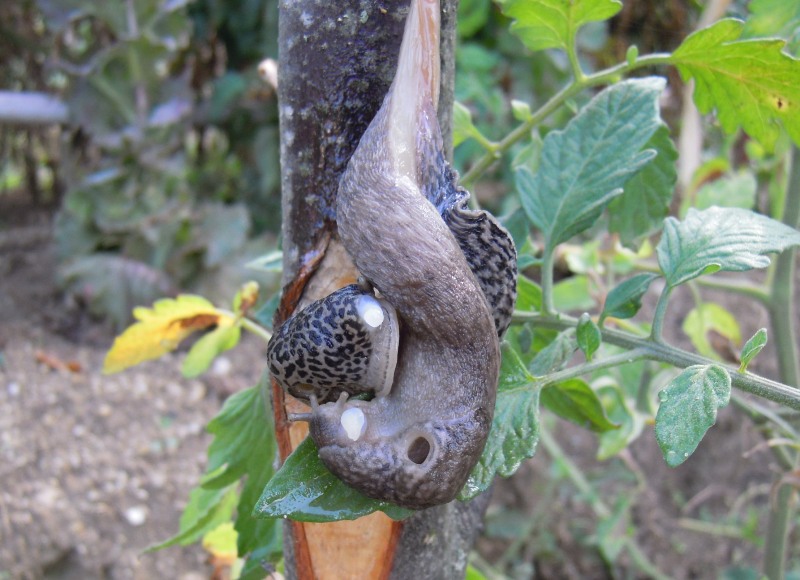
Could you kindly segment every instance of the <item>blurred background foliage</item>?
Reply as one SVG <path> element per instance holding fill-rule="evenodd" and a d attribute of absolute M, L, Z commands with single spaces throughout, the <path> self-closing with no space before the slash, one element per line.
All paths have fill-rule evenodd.
<path fill-rule="evenodd" d="M 257 76 L 258 62 L 277 53 L 277 0 L 19 0 L 0 3 L 0 89 L 57 94 L 70 104 L 73 120 L 67 127 L 0 127 L 0 208 L 20 201 L 55 208 L 55 236 L 61 286 L 93 312 L 124 328 L 133 307 L 182 290 L 202 293 L 213 300 L 230 295 L 253 271 L 243 272 L 244 263 L 278 246 L 280 215 L 278 124 L 275 90 Z M 572 539 L 600 570 L 616 559 L 619 538 L 636 534 L 627 510 L 645 490 L 642 474 L 627 468 L 628 456 L 612 460 L 584 476 L 552 444 L 547 451 L 555 459 L 548 473 L 537 473 L 538 505 L 519 510 L 519 502 L 497 503 L 489 514 L 482 550 L 493 563 L 482 568 L 525 578 L 532 561 L 559 559 L 551 512 L 560 505 L 583 502 L 584 517 L 569 522 Z M 497 142 L 518 126 L 528 110 L 538 108 L 568 81 L 571 63 L 557 49 L 533 53 L 508 31 L 510 22 L 492 0 L 460 0 L 455 100 L 483 136 Z M 788 139 L 784 136 L 770 153 L 740 133 L 727 137 L 711 119 L 703 126 L 701 163 L 689 182 L 680 184 L 670 211 L 683 216 L 690 206 L 724 205 L 754 209 L 779 219 L 786 187 Z M 689 0 L 638 0 L 625 2 L 622 11 L 610 21 L 585 25 L 578 38 L 582 68 L 588 73 L 624 60 L 629 46 L 636 45 L 641 54 L 672 50 L 696 28 L 705 3 Z M 586 235 L 593 243 L 566 247 L 558 262 L 563 280 L 556 288 L 557 307 L 564 310 L 598 308 L 607 289 L 653 249 L 637 240 L 638 254 L 621 250 L 601 224 Z M 516 145 L 472 187 L 480 203 L 503 217 L 524 255 L 536 256 L 535 240 L 515 227 L 514 213 L 520 208 L 512 181 L 517 167 L 536 168 L 544 134 L 563 125 L 592 95 L 586 90 L 577 101 L 553 114 Z M 783 5 L 778 0 L 735 0 L 727 5 L 727 14 L 744 17 L 756 4 L 763 9 L 748 20 L 747 34 L 774 33 L 778 16 L 791 53 L 798 54 L 800 15 L 775 12 Z M 735 528 L 744 554 L 752 554 L 761 541 L 752 512 L 731 510 L 724 523 L 714 522 L 715 514 L 702 515 L 713 535 Z M 636 439 L 653 410 L 636 408 L 624 430 L 600 440 L 598 456 L 607 460 Z M 670 76 L 661 109 L 675 137 L 681 131 L 683 83 L 673 70 L 659 71 Z M 634 401 L 641 376 L 653 379 L 652 393 L 665 381 L 663 368 L 651 362 L 644 369 L 624 368 L 617 382 L 633 389 L 624 395 Z M 463 173 L 485 152 L 478 140 L 465 138 L 455 150 L 455 166 Z M 548 343 L 554 336 L 522 325 L 509 335 L 517 343 Z M 597 507 L 598 488 L 612 486 L 607 507 Z M 277 288 L 277 277 L 262 279 L 264 298 Z M 616 392 L 601 382 L 594 385 L 602 397 L 612 399 Z M 614 420 L 626 420 L 613 414 L 623 403 L 607 402 Z M 676 504 L 688 505 L 688 498 L 676 498 Z M 0 229 L 8 218 L 0 210 Z M 528 274 L 537 277 L 534 260 Z"/>

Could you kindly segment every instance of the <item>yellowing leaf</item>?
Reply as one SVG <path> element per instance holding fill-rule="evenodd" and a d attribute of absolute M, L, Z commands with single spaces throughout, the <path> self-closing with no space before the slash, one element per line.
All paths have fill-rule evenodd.
<path fill-rule="evenodd" d="M 210 302 L 202 297 L 190 295 L 181 295 L 174 299 L 165 299 L 155 302 L 152 309 L 141 307 L 134 309 L 133 316 L 139 321 L 124 331 L 115 341 L 108 353 L 104 362 L 103 372 L 107 374 L 114 373 L 148 360 L 158 358 L 173 350 L 194 331 L 201 330 L 214 325 L 229 326 L 234 322 L 230 316 L 220 314 Z"/>
<path fill-rule="evenodd" d="M 235 561 L 237 557 L 237 541 L 238 535 L 234 527 L 233 522 L 224 522 L 212 530 L 206 533 L 202 540 L 202 547 L 211 554 L 216 565 L 232 565 Z"/>

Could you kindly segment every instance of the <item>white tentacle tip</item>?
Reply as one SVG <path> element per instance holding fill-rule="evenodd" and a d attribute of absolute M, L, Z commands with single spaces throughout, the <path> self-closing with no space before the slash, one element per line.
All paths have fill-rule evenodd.
<path fill-rule="evenodd" d="M 340 422 L 348 438 L 353 441 L 357 441 L 365 431 L 366 425 L 366 418 L 362 410 L 356 407 L 352 407 L 345 410 L 341 416 Z"/>
<path fill-rule="evenodd" d="M 378 301 L 374 297 L 368 296 L 363 296 L 358 301 L 357 308 L 359 315 L 366 324 L 372 328 L 379 328 L 384 321 L 385 316 L 384 315 L 383 309 Z"/>

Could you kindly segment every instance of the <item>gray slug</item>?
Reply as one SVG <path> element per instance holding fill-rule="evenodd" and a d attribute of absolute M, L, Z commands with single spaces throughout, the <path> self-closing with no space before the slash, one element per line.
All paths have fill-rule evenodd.
<path fill-rule="evenodd" d="M 368 284 L 346 287 L 296 313 L 274 336 L 267 351 L 271 373 L 285 389 L 311 402 L 312 412 L 305 417 L 323 462 L 338 478 L 371 497 L 417 510 L 454 500 L 482 453 L 492 422 L 500 362 L 499 339 L 509 324 L 516 295 L 516 253 L 510 235 L 487 213 L 467 209 L 468 193 L 456 185 L 456 176 L 445 160 L 434 104 L 439 100 L 439 0 L 412 0 L 395 78 L 381 108 L 363 136 L 341 180 L 338 195 L 337 218 L 341 239 Z M 349 395 L 364 392 L 375 394 L 371 400 L 348 400 Z"/>

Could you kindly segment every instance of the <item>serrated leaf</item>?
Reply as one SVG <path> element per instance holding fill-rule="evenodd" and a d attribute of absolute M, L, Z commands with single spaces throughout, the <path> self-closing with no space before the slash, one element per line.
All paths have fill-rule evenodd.
<path fill-rule="evenodd" d="M 563 131 L 552 131 L 545 137 L 540 165 L 535 175 L 523 167 L 516 171 L 516 182 L 523 207 L 531 221 L 544 235 L 546 247 L 550 249 L 590 227 L 611 200 L 622 193 L 622 185 L 654 157 L 654 152 L 641 150 L 660 125 L 658 98 L 664 87 L 664 79 L 651 77 L 620 82 L 606 89 L 592 99 L 576 117 L 571 120 Z"/>
<path fill-rule="evenodd" d="M 453 117 L 452 121 L 453 127 L 453 146 L 456 147 L 463 142 L 472 137 L 478 132 L 472 121 L 472 115 L 469 109 L 464 105 L 455 100 L 453 107 Z"/>
<path fill-rule="evenodd" d="M 595 322 L 591 318 L 588 313 L 584 313 L 579 319 L 576 330 L 576 337 L 578 346 L 585 355 L 587 360 L 591 360 L 594 354 L 599 347 L 602 341 L 601 331 Z"/>
<path fill-rule="evenodd" d="M 800 232 L 768 217 L 742 209 L 713 207 L 700 211 L 690 209 L 685 219 L 681 222 L 671 217 L 666 219 L 662 237 L 657 247 L 659 265 L 664 273 L 668 286 L 673 287 L 686 282 L 703 274 L 719 271 L 742 271 L 769 266 L 770 260 L 764 254 L 780 252 L 790 247 L 800 245 Z"/>
<path fill-rule="evenodd" d="M 296 521 L 315 522 L 327 522 L 356 519 L 375 511 L 382 511 L 394 519 L 401 519 L 409 516 L 415 512 L 386 502 L 368 498 L 361 493 L 345 484 L 329 471 L 318 457 L 317 448 L 310 436 L 304 440 L 286 460 L 281 468 L 264 488 L 254 512 L 258 518 L 276 518 L 287 517 Z"/>
<path fill-rule="evenodd" d="M 573 330 L 568 329 L 559 333 L 548 345 L 541 349 L 528 366 L 531 373 L 535 376 L 542 376 L 562 369 L 570 359 L 574 353 L 577 347 L 575 339 L 575 334 Z"/>
<path fill-rule="evenodd" d="M 795 142 L 800 144 L 800 61 L 781 51 L 786 42 L 779 39 L 739 40 L 745 24 L 737 19 L 724 19 L 687 37 L 669 59 L 676 65 L 684 80 L 695 79 L 694 100 L 702 114 L 716 109 L 719 120 L 725 130 L 731 133 L 741 126 L 747 133 L 768 148 L 772 149 L 783 125 Z"/>
<path fill-rule="evenodd" d="M 502 11 L 506 16 L 515 19 L 510 28 L 511 32 L 518 36 L 527 47 L 534 51 L 549 48 L 560 48 L 565 49 L 569 46 L 580 27 L 587 23 L 605 20 L 617 14 L 622 7 L 622 3 L 617 0 L 507 0 L 502 5 Z"/>
<path fill-rule="evenodd" d="M 656 151 L 656 157 L 625 184 L 623 193 L 609 204 L 609 231 L 619 234 L 621 243 L 628 247 L 633 247 L 637 240 L 652 233 L 661 227 L 663 220 L 668 214 L 677 178 L 676 162 L 678 153 L 670 137 L 669 129 L 662 124 L 644 147 Z"/>
<path fill-rule="evenodd" d="M 502 349 L 502 358 L 500 378 L 493 422 L 487 442 L 480 458 L 458 498 L 464 501 L 472 498 L 488 488 L 497 474 L 506 478 L 515 472 L 523 460 L 533 456 L 538 442 L 539 426 L 539 394 L 541 389 L 522 363 L 518 354 L 505 342 Z"/>
<path fill-rule="evenodd" d="M 205 489 L 224 488 L 246 477 L 239 496 L 235 526 L 238 536 L 238 554 L 243 557 L 248 554 L 269 549 L 274 553 L 280 550 L 280 528 L 272 521 L 255 519 L 252 514 L 261 490 L 273 476 L 273 464 L 276 453 L 276 445 L 269 402 L 264 399 L 264 393 L 268 387 L 269 375 L 265 373 L 258 386 L 241 391 L 228 399 L 220 412 L 209 424 L 207 430 L 215 437 L 208 449 L 208 471 L 212 474 L 202 483 Z"/>
<path fill-rule="evenodd" d="M 148 547 L 146 551 L 157 551 L 175 545 L 188 545 L 197 541 L 201 536 L 225 522 L 230 521 L 238 499 L 238 494 L 236 488 L 232 486 L 210 490 L 201 487 L 202 483 L 190 492 L 189 500 L 180 518 L 179 531 L 176 535 L 161 543 Z"/>
<path fill-rule="evenodd" d="M 118 372 L 147 360 L 158 358 L 173 350 L 187 337 L 194 332 L 215 325 L 229 325 L 233 322 L 231 317 L 219 313 L 212 303 L 202 297 L 190 295 L 181 295 L 174 299 L 165 299 L 155 302 L 152 309 L 140 307 L 134 309 L 133 316 L 139 321 L 127 329 L 116 338 L 105 358 L 103 372 L 107 374 Z"/>
<path fill-rule="evenodd" d="M 184 377 L 191 378 L 198 376 L 207 370 L 215 358 L 223 352 L 231 349 L 238 344 L 241 334 L 241 328 L 239 324 L 231 324 L 227 322 L 201 337 L 192 347 L 184 360 L 181 371 Z"/>
<path fill-rule="evenodd" d="M 740 355 L 741 363 L 739 370 L 741 372 L 745 372 L 749 364 L 761 351 L 767 343 L 768 339 L 766 328 L 760 328 L 745 344 Z"/>
<path fill-rule="evenodd" d="M 589 385 L 581 379 L 573 379 L 544 388 L 541 394 L 541 404 L 559 416 L 580 426 L 600 433 L 620 427 L 609 420 L 598 397 Z"/>
<path fill-rule="evenodd" d="M 693 308 L 686 316 L 682 325 L 683 330 L 699 353 L 706 357 L 719 360 L 721 358 L 709 340 L 709 333 L 713 331 L 737 345 L 741 343 L 741 335 L 739 325 L 735 317 L 723 307 L 714 303 L 703 303 L 697 307 Z"/>
<path fill-rule="evenodd" d="M 627 319 L 632 317 L 638 312 L 642 305 L 642 298 L 658 275 L 650 273 L 642 273 L 625 280 L 619 284 L 609 292 L 606 298 L 603 310 L 600 318 L 601 322 L 608 317 L 613 317 L 621 319 Z"/>
<path fill-rule="evenodd" d="M 716 422 L 717 410 L 726 406 L 729 402 L 731 391 L 731 377 L 725 369 L 716 365 L 695 365 L 685 369 L 659 392 L 660 405 L 655 419 L 655 435 L 665 460 L 669 466 L 674 467 L 681 464 L 692 454 L 707 431 Z"/>

